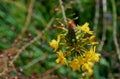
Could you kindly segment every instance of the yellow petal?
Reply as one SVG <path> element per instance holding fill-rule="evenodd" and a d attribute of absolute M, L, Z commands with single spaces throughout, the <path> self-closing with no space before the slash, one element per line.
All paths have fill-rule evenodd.
<path fill-rule="evenodd" d="M 82 65 L 82 70 L 84 71 L 88 69 L 89 69 L 89 67 L 87 63 L 86 63 Z"/>
<path fill-rule="evenodd" d="M 95 40 L 95 36 L 93 34 L 91 37 L 90 35 L 89 41 L 92 42 Z"/>
<path fill-rule="evenodd" d="M 58 42 L 55 40 L 53 40 L 49 43 L 50 47 L 51 47 L 56 51 L 58 47 Z"/>
<path fill-rule="evenodd" d="M 71 70 L 76 71 L 80 69 L 80 67 L 79 60 L 77 59 L 73 59 L 75 60 L 70 61 L 69 66 L 73 69 Z"/>
<path fill-rule="evenodd" d="M 60 35 L 58 35 L 57 40 L 53 39 L 49 44 L 55 51 L 58 49 L 58 45 L 60 41 Z"/>
<path fill-rule="evenodd" d="M 80 26 L 78 26 L 78 30 L 81 30 L 89 34 L 93 34 L 93 31 L 90 31 L 90 28 L 88 27 L 89 23 L 86 22 L 82 27 Z"/>
<path fill-rule="evenodd" d="M 60 61 L 59 57 L 57 60 L 56 58 L 56 62 L 59 63 Z"/>
<path fill-rule="evenodd" d="M 91 68 L 92 68 L 94 64 L 91 62 L 87 62 L 88 66 Z"/>
<path fill-rule="evenodd" d="M 93 75 L 93 70 L 92 69 L 88 69 L 88 74 L 89 76 Z"/>
<path fill-rule="evenodd" d="M 100 54 L 95 54 L 94 59 L 95 62 L 98 62 L 100 57 Z"/>
<path fill-rule="evenodd" d="M 56 60 L 57 64 L 58 63 L 64 64 L 66 61 L 66 59 L 63 54 L 62 51 L 58 51 L 57 54 L 58 54 L 58 58 Z"/>
<path fill-rule="evenodd" d="M 59 44 L 60 40 L 60 35 L 58 35 L 57 37 L 57 41 Z"/>
<path fill-rule="evenodd" d="M 64 57 L 63 54 L 63 52 L 61 50 L 57 52 L 58 56 L 60 57 Z"/>

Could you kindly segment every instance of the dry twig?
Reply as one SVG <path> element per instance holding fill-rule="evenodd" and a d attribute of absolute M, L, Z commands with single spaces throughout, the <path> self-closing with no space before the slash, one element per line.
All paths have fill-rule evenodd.
<path fill-rule="evenodd" d="M 28 14 L 26 19 L 25 24 L 22 30 L 20 35 L 22 36 L 28 28 L 29 25 L 31 20 L 32 15 L 33 7 L 35 0 L 31 0 L 28 8 Z"/>
<path fill-rule="evenodd" d="M 98 51 L 101 51 L 103 49 L 104 43 L 106 39 L 106 35 L 107 27 L 106 20 L 107 8 L 107 0 L 102 0 L 103 6 L 103 30 L 102 39 L 100 44 L 98 48 Z"/>
<path fill-rule="evenodd" d="M 26 11 L 26 8 L 21 5 L 18 1 L 6 0 L 0 0 L 2 2 L 4 2 L 12 4 L 16 6 L 23 11 Z"/>
<path fill-rule="evenodd" d="M 63 16 L 64 21 L 67 26 L 67 20 L 66 16 L 65 11 L 62 0 L 59 0 L 59 1 L 61 8 Z"/>
<path fill-rule="evenodd" d="M 117 30 L 116 32 L 117 28 L 117 18 L 116 7 L 115 0 L 111 0 L 112 4 L 113 16 L 113 37 L 114 43 L 116 47 L 116 49 L 118 56 L 119 62 L 120 60 L 120 51 L 118 42 L 117 37 Z"/>
<path fill-rule="evenodd" d="M 41 60 L 43 60 L 48 56 L 45 55 L 43 56 L 41 58 L 41 56 L 33 60 L 29 63 L 26 65 L 21 68 L 23 69 L 27 69 L 33 65 Z"/>
<path fill-rule="evenodd" d="M 24 50 L 29 46 L 38 40 L 42 35 L 45 31 L 49 29 L 54 20 L 54 18 L 52 18 L 46 27 L 41 33 L 42 34 L 40 34 L 28 43 L 26 44 L 19 50 L 18 51 L 16 55 L 17 56 L 14 56 L 13 60 L 10 62 L 12 63 L 17 59 L 23 50 Z"/>
<path fill-rule="evenodd" d="M 41 74 L 41 76 L 50 74 L 52 72 L 62 66 L 59 64 L 54 67 Z"/>
<path fill-rule="evenodd" d="M 94 25 L 94 30 L 95 36 L 97 33 L 97 28 L 99 17 L 100 4 L 100 0 L 96 0 L 95 11 L 95 12 Z"/>

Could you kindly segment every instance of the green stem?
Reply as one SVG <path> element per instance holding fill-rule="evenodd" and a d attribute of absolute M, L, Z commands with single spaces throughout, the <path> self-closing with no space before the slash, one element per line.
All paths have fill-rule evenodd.
<path fill-rule="evenodd" d="M 115 0 L 111 0 L 113 13 L 113 38 L 116 48 L 116 50 L 118 55 L 119 61 L 120 59 L 120 51 L 117 38 L 117 16 L 116 7 Z"/>

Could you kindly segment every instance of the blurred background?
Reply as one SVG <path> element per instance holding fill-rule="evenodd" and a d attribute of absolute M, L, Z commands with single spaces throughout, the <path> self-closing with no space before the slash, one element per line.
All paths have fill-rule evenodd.
<path fill-rule="evenodd" d="M 58 27 L 64 26 L 63 16 L 61 12 L 61 8 L 59 4 L 59 0 L 0 0 L 0 79 L 83 79 L 85 78 L 81 78 L 81 72 L 74 72 L 69 68 L 66 66 L 61 66 L 57 64 L 56 64 L 55 60 L 57 57 L 54 51 L 50 48 L 49 43 L 52 39 L 56 39 L 57 35 L 62 32 L 61 31 Z M 95 31 L 96 39 L 96 40 L 100 42 L 100 43 L 97 47 L 97 52 L 101 53 L 101 57 L 100 62 L 95 64 L 94 68 L 94 75 L 87 79 L 120 79 L 120 0 L 63 0 L 63 5 L 65 9 L 66 17 L 74 21 L 76 25 L 82 25 L 86 22 L 89 22 L 90 29 Z"/>

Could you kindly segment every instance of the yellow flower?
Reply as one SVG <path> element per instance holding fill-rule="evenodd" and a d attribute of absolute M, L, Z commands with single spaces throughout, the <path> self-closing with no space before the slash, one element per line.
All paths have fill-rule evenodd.
<path fill-rule="evenodd" d="M 89 76 L 93 75 L 93 70 L 92 69 L 88 69 L 88 74 Z"/>
<path fill-rule="evenodd" d="M 97 53 L 92 54 L 94 55 L 89 59 L 91 62 L 98 62 L 101 55 Z"/>
<path fill-rule="evenodd" d="M 78 59 L 75 59 L 69 62 L 69 66 L 74 70 L 72 71 L 76 71 L 80 69 L 80 64 Z"/>
<path fill-rule="evenodd" d="M 87 62 L 88 65 L 91 69 L 93 67 L 94 63 L 91 62 Z"/>
<path fill-rule="evenodd" d="M 94 42 L 95 38 L 95 36 L 93 35 L 91 36 L 90 36 L 89 40 L 90 42 Z"/>
<path fill-rule="evenodd" d="M 90 59 L 95 53 L 95 48 L 97 47 L 93 46 L 92 46 L 89 51 L 85 52 L 84 54 L 86 59 Z"/>
<path fill-rule="evenodd" d="M 85 63 L 82 65 L 82 70 L 84 71 L 92 68 L 94 64 L 95 63 L 89 62 Z"/>
<path fill-rule="evenodd" d="M 78 58 L 80 65 L 84 64 L 85 62 L 85 60 L 83 56 L 78 56 Z"/>
<path fill-rule="evenodd" d="M 98 42 L 93 41 L 95 40 L 95 36 L 93 35 L 89 37 L 88 37 L 82 40 L 84 40 L 84 44 L 83 42 L 84 45 L 88 44 L 88 43 L 93 45 L 98 44 L 100 43 Z"/>
<path fill-rule="evenodd" d="M 90 50 L 88 52 L 90 57 L 95 54 L 95 52 L 96 46 L 91 46 Z"/>
<path fill-rule="evenodd" d="M 89 23 L 86 22 L 82 27 L 80 26 L 78 26 L 78 29 L 85 32 L 89 34 L 93 34 L 93 31 L 90 31 L 90 28 L 88 27 Z"/>
<path fill-rule="evenodd" d="M 95 41 L 95 36 L 93 35 L 89 38 L 89 42 L 94 45 L 97 44 L 99 44 L 99 42 L 95 42 L 94 39 Z"/>
<path fill-rule="evenodd" d="M 82 65 L 82 70 L 85 71 L 89 69 L 89 67 L 87 63 L 86 63 Z"/>
<path fill-rule="evenodd" d="M 57 40 L 54 40 L 54 39 L 48 44 L 56 51 L 58 49 L 58 45 L 60 41 L 60 35 L 58 35 Z"/>
<path fill-rule="evenodd" d="M 87 72 L 90 77 L 93 73 L 92 66 L 93 68 L 94 63 L 99 61 L 100 54 L 95 53 L 95 51 L 96 47 L 94 46 L 92 46 L 89 51 L 86 51 L 83 56 L 79 56 L 79 61 L 83 62 L 82 63 L 82 66 L 81 67 L 83 71 L 87 71 Z"/>
<path fill-rule="evenodd" d="M 82 65 L 82 69 L 83 71 L 87 71 L 87 72 L 90 77 L 93 73 L 92 66 L 93 68 L 93 63 L 91 62 L 87 62 L 89 63 L 86 63 Z"/>
<path fill-rule="evenodd" d="M 96 53 L 95 52 L 96 47 L 94 46 L 93 45 L 90 49 L 89 54 L 87 58 L 90 58 L 88 60 L 91 62 L 98 62 L 99 60 L 100 54 Z"/>
<path fill-rule="evenodd" d="M 99 61 L 100 55 L 101 54 L 95 53 L 95 51 L 96 47 L 94 46 L 92 46 L 89 51 L 86 51 L 82 56 L 78 56 L 78 59 L 81 65 L 82 64 L 88 63 L 89 65 L 90 67 L 90 65 L 93 66 L 93 64 L 91 63 L 98 62 Z"/>
<path fill-rule="evenodd" d="M 58 57 L 56 60 L 57 64 L 58 63 L 64 64 L 66 62 L 66 58 L 64 56 L 62 51 L 59 51 L 58 53 L 57 51 Z"/>

